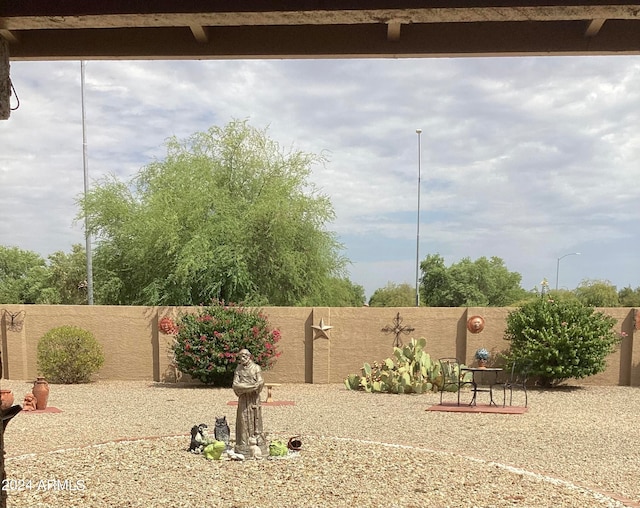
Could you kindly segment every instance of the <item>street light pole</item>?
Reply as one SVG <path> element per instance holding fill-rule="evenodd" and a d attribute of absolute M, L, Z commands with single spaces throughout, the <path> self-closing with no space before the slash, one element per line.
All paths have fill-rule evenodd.
<path fill-rule="evenodd" d="M 556 281 L 556 288 L 555 286 L 556 291 L 558 290 L 559 278 L 559 272 L 560 260 L 568 256 L 573 255 L 580 255 L 580 253 L 579 252 L 575 252 L 573 253 L 569 253 L 557 258 L 557 262 Z"/>
<path fill-rule="evenodd" d="M 422 129 L 416 129 L 418 140 L 418 178 L 417 201 L 417 227 L 416 250 L 416 266 L 415 297 L 416 307 L 419 307 L 420 303 L 419 290 L 419 242 L 420 220 L 420 204 L 421 182 L 421 137 Z"/>

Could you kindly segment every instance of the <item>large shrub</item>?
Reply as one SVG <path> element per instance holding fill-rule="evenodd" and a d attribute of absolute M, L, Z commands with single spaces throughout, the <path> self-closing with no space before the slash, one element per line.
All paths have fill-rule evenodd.
<path fill-rule="evenodd" d="M 276 345 L 280 338 L 279 330 L 270 328 L 267 317 L 258 309 L 250 309 L 236 305 L 215 301 L 209 306 L 203 307 L 195 314 L 186 314 L 180 317 L 177 324 L 177 333 L 172 348 L 177 369 L 206 384 L 213 384 L 230 387 L 236 366 L 236 355 L 242 349 L 248 349 L 253 356 L 253 361 L 266 370 L 272 367 L 280 353 L 276 351 Z"/>
<path fill-rule="evenodd" d="M 525 304 L 520 308 L 509 313 L 504 338 L 512 343 L 506 357 L 508 363 L 525 364 L 529 365 L 529 378 L 536 378 L 542 386 L 554 386 L 565 380 L 572 378 L 582 378 L 602 372 L 606 369 L 606 357 L 614 351 L 622 337 L 612 329 L 616 322 L 614 318 L 574 300 L 555 301 L 547 297 L 543 296 Z"/>
<path fill-rule="evenodd" d="M 38 342 L 37 361 L 39 372 L 51 382 L 68 384 L 85 383 L 91 381 L 92 375 L 96 373 L 104 363 L 104 358 L 102 347 L 90 332 L 74 326 L 61 326 L 48 331 Z"/>

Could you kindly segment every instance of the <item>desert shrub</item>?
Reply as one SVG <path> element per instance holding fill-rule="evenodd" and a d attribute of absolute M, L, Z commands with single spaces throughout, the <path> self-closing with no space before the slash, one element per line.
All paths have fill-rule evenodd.
<path fill-rule="evenodd" d="M 93 374 L 97 372 L 104 363 L 104 358 L 102 347 L 90 332 L 74 326 L 61 326 L 48 331 L 38 342 L 37 361 L 39 372 L 51 382 L 58 383 L 72 384 L 89 382 Z"/>
<path fill-rule="evenodd" d="M 622 337 L 612 329 L 616 322 L 614 318 L 574 300 L 555 300 L 544 296 L 527 303 L 518 309 L 509 313 L 504 338 L 512 343 L 506 355 L 507 363 L 525 364 L 529 365 L 529 378 L 535 378 L 542 386 L 553 386 L 572 378 L 582 378 L 602 372 L 606 369 L 606 357 L 614 351 Z"/>
<path fill-rule="evenodd" d="M 279 330 L 271 328 L 266 315 L 258 309 L 249 309 L 238 305 L 215 301 L 211 305 L 200 308 L 197 313 L 181 315 L 177 323 L 177 333 L 172 348 L 177 368 L 182 372 L 206 384 L 213 384 L 221 386 L 231 386 L 236 364 L 236 355 L 242 349 L 248 349 L 253 357 L 253 361 L 264 370 L 271 368 L 280 354 L 276 349 L 276 345 L 280 338 Z"/>

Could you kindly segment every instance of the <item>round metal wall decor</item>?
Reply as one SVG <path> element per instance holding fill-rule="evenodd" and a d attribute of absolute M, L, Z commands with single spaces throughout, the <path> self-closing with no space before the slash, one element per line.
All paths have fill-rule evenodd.
<path fill-rule="evenodd" d="M 480 316 L 476 315 L 470 317 L 467 322 L 467 329 L 472 333 L 480 333 L 484 329 L 485 323 L 485 319 Z"/>

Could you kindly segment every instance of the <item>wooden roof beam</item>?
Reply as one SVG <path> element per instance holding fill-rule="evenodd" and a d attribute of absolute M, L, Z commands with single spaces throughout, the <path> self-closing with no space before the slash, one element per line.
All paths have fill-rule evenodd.
<path fill-rule="evenodd" d="M 597 35 L 602 27 L 606 20 L 607 19 L 593 19 L 588 22 L 588 25 L 585 31 L 585 37 L 593 37 Z"/>
<path fill-rule="evenodd" d="M 199 25 L 190 25 L 190 29 L 194 37 L 197 41 L 201 43 L 205 43 L 209 42 L 209 40 L 207 28 Z"/>
<path fill-rule="evenodd" d="M 0 27 L 0 37 L 4 39 L 10 43 L 14 44 L 18 42 L 18 38 L 12 31 L 5 29 L 1 29 Z"/>
<path fill-rule="evenodd" d="M 395 42 L 400 40 L 401 24 L 399 21 L 391 21 L 387 23 L 387 40 L 390 41 Z"/>

